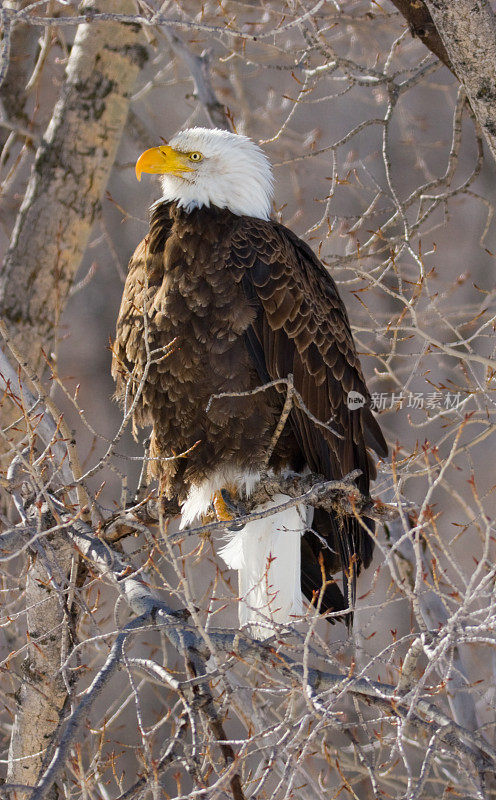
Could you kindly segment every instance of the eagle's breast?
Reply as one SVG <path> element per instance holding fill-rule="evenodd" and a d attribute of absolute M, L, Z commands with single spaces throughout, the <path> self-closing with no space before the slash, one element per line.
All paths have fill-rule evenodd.
<path fill-rule="evenodd" d="M 244 334 L 253 321 L 255 313 L 229 266 L 230 237 L 235 218 L 228 212 L 198 209 L 190 213 L 173 209 L 167 238 L 154 219 L 140 258 L 141 275 L 135 275 L 134 320 L 127 342 L 123 342 L 130 371 L 134 370 L 133 390 L 139 385 L 147 364 L 148 368 L 137 410 L 138 424 L 153 424 L 151 447 L 152 472 L 161 477 L 166 492 L 182 497 L 191 483 L 199 483 L 222 463 L 255 470 L 262 461 L 273 430 L 275 412 L 266 393 L 242 396 L 261 384 L 245 347 Z M 164 460 L 164 456 L 179 456 L 193 447 L 187 456 Z M 164 355 L 172 342 L 172 351 Z"/>

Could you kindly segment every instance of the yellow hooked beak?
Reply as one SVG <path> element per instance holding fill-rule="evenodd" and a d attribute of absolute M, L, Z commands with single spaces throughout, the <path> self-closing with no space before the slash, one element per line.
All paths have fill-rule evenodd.
<path fill-rule="evenodd" d="M 163 144 L 162 146 L 151 148 L 142 153 L 138 159 L 135 168 L 137 180 L 140 181 L 142 172 L 152 174 L 172 174 L 177 175 L 195 170 L 188 163 L 188 156 L 175 150 L 171 147 Z"/>

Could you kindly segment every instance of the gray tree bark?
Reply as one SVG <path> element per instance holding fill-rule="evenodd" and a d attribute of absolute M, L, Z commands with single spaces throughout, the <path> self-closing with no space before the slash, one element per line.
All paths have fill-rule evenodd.
<path fill-rule="evenodd" d="M 452 72 L 452 66 L 446 49 L 441 39 L 424 0 L 390 0 L 406 19 L 409 25 L 412 36 L 418 37 L 428 49 L 430 49 Z"/>
<path fill-rule="evenodd" d="M 37 154 L 27 190 L 17 218 L 8 253 L 0 273 L 0 313 L 25 361 L 35 370 L 40 368 L 41 349 L 49 350 L 75 274 L 85 250 L 92 225 L 97 215 L 127 116 L 131 94 L 139 71 L 147 56 L 140 26 L 113 22 L 89 22 L 78 28 L 67 67 L 66 80 Z M 69 647 L 73 611 L 70 594 L 75 574 L 74 551 L 62 533 L 38 541 L 32 549 L 26 587 L 28 645 L 9 754 L 8 783 L 36 786 L 45 759 L 51 757 L 50 745 L 69 698 L 69 686 L 60 668 Z M 135 13 L 134 0 L 105 0 L 106 12 Z M 87 2 L 85 8 L 95 7 L 93 2 Z"/>
<path fill-rule="evenodd" d="M 24 109 L 26 101 L 26 87 L 34 62 L 34 54 L 39 33 L 39 29 L 26 23 L 21 23 L 13 27 L 9 34 L 9 57 L 4 66 L 4 72 L 0 87 L 0 100 L 3 106 L 2 110 L 9 121 L 25 123 L 28 121 L 24 114 Z M 3 4 L 3 10 L 17 11 L 25 8 L 30 0 L 7 0 Z M 0 133 L 0 141 L 4 144 L 8 134 L 8 129 L 3 129 Z"/>
<path fill-rule="evenodd" d="M 465 90 L 474 113 L 483 131 L 493 157 L 496 161 L 496 17 L 488 0 L 424 0 L 445 47 L 454 71 Z"/>
<path fill-rule="evenodd" d="M 64 653 L 69 646 L 71 611 L 66 605 L 68 579 L 72 558 L 72 547 L 65 537 L 58 536 L 46 547 L 37 547 L 32 554 L 26 582 L 28 653 L 22 665 L 23 681 L 17 694 L 18 710 L 15 719 L 10 743 L 7 782 L 35 786 L 45 760 L 50 754 L 49 749 L 53 734 L 57 727 L 61 713 L 68 698 L 68 689 L 60 669 Z"/>
<path fill-rule="evenodd" d="M 79 26 L 67 67 L 66 80 L 36 158 L 26 194 L 17 218 L 8 253 L 0 273 L 0 314 L 7 323 L 18 347 L 34 368 L 40 365 L 41 348 L 49 349 L 72 282 L 85 250 L 91 228 L 99 210 L 101 197 L 105 188 L 128 112 L 130 97 L 139 70 L 146 58 L 146 50 L 139 26 L 114 22 L 89 23 Z M 133 0 L 105 0 L 106 12 L 134 13 L 136 9 Z M 85 8 L 93 8 L 94 2 L 87 2 Z"/>

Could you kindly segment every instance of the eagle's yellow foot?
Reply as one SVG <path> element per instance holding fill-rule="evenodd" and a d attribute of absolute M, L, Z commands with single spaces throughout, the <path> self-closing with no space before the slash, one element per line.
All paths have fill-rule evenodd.
<path fill-rule="evenodd" d="M 233 509 L 234 503 L 234 499 L 237 495 L 236 491 L 234 487 L 226 487 L 226 489 L 221 490 L 213 495 L 212 501 L 212 505 L 214 509 L 217 520 L 224 522 L 233 520 L 236 515 Z M 225 499 L 226 493 L 231 501 L 229 507 Z"/>
<path fill-rule="evenodd" d="M 214 495 L 212 499 L 212 506 L 217 520 L 221 522 L 232 522 L 232 524 L 227 526 L 227 530 L 232 531 L 239 531 L 244 527 L 244 523 L 240 523 L 235 521 L 238 517 L 246 515 L 246 511 L 243 505 L 240 501 L 236 487 L 226 486 Z"/>
<path fill-rule="evenodd" d="M 228 488 L 224 488 L 213 495 L 210 508 L 206 513 L 202 515 L 202 524 L 206 525 L 214 521 L 227 522 L 234 520 L 236 516 L 236 506 L 233 497 L 237 497 L 237 492 L 235 488 L 231 486 Z M 196 558 L 198 559 L 201 555 L 207 540 L 211 538 L 211 530 L 199 533 L 200 541 L 199 549 Z"/>

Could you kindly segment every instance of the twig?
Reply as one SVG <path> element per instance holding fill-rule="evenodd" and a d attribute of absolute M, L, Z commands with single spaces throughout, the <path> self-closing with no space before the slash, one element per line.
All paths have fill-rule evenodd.
<path fill-rule="evenodd" d="M 294 388 L 293 379 L 291 375 L 286 378 L 276 379 L 250 390 L 241 392 L 223 392 L 214 394 L 210 397 L 205 410 L 207 414 L 215 400 L 224 398 L 247 397 L 281 385 L 291 385 L 291 396 L 295 399 L 298 406 L 305 414 L 308 418 L 318 426 L 340 439 L 345 437 L 335 430 L 329 423 L 318 419 L 307 407 L 298 391 Z"/>
<path fill-rule="evenodd" d="M 264 459 L 263 469 L 266 470 L 277 443 L 283 431 L 291 411 L 293 403 L 294 387 L 293 375 L 289 374 L 287 378 L 287 390 L 285 402 L 279 419 Z"/>

